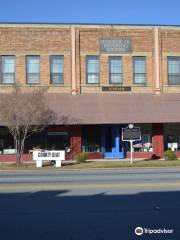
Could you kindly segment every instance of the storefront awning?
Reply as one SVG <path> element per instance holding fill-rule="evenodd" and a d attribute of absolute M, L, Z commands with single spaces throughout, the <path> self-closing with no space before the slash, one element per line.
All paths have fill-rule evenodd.
<path fill-rule="evenodd" d="M 75 96 L 69 94 L 61 93 L 48 93 L 47 97 L 50 108 L 58 114 L 57 124 L 107 124 L 130 123 L 161 123 L 180 122 L 180 94 L 173 94 L 169 93 L 160 95 L 139 93 L 121 93 L 123 94 L 115 93 L 90 93 L 82 94 Z"/>

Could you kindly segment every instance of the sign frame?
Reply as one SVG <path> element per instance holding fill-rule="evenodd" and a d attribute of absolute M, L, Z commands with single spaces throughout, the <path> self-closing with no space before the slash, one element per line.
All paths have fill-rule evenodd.
<path fill-rule="evenodd" d="M 133 125 L 133 128 L 125 127 L 127 128 L 122 128 L 122 141 L 131 141 L 129 140 L 136 141 L 141 141 L 141 134 L 140 127 L 134 127 Z M 129 139 L 126 138 L 125 140 L 124 135 L 124 131 L 126 130 L 130 130 L 128 129 L 132 130 L 137 129 L 140 135 L 139 134 L 139 138 L 135 138 Z"/>

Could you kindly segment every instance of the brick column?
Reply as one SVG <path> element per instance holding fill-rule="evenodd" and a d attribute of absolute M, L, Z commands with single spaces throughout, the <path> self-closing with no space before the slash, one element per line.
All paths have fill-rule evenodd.
<path fill-rule="evenodd" d="M 160 28 L 156 27 L 154 29 L 154 57 L 155 57 L 154 61 L 155 77 L 155 88 L 154 90 L 156 94 L 159 94 L 161 92 L 160 85 L 160 57 L 159 40 L 159 29 Z"/>
<path fill-rule="evenodd" d="M 77 94 L 76 83 L 76 31 L 75 26 L 71 26 L 71 70 L 72 86 L 72 95 L 76 95 Z"/>
<path fill-rule="evenodd" d="M 153 150 L 153 154 L 155 158 L 163 158 L 164 150 L 164 141 L 163 128 L 163 124 L 159 123 L 156 123 L 152 124 L 152 142 Z"/>
<path fill-rule="evenodd" d="M 77 154 L 79 154 L 81 152 L 82 142 L 82 127 L 80 126 L 71 126 L 70 129 L 70 136 L 71 152 L 71 158 L 74 159 L 76 158 Z"/>

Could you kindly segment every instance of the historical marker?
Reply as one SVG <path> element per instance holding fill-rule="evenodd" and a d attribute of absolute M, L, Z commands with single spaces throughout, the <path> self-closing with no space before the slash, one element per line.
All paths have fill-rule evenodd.
<path fill-rule="evenodd" d="M 131 165 L 133 162 L 133 142 L 136 141 L 141 140 L 141 132 L 139 127 L 134 127 L 134 124 L 129 124 L 127 128 L 122 128 L 122 141 L 126 141 L 130 142 L 131 158 Z"/>

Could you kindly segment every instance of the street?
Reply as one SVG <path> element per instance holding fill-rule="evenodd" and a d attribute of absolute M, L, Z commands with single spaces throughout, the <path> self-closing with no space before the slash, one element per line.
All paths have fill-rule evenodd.
<path fill-rule="evenodd" d="M 120 239 L 126 240 L 141 239 L 180 239 L 180 168 L 151 168 L 147 169 L 95 170 L 71 170 L 61 171 L 57 170 L 47 171 L 0 171 L 0 240 L 13 239 L 34 240 L 38 239 L 49 240 L 79 240 L 83 239 L 87 240 Z M 140 227 L 148 229 L 173 229 L 173 233 L 155 234 L 144 234 L 138 237 L 134 232 L 136 227 Z"/>

